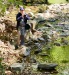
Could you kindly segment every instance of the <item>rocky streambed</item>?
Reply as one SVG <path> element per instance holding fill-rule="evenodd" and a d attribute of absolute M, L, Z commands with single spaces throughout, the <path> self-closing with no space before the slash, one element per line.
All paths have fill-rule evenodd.
<path fill-rule="evenodd" d="M 54 5 L 49 5 L 47 10 L 46 10 L 42 13 L 38 13 L 34 14 L 33 11 L 32 13 L 30 8 L 29 12 L 30 10 L 30 13 L 29 13 L 32 18 L 34 16 L 33 20 L 28 21 L 31 22 L 34 24 L 34 28 L 35 28 L 38 30 L 32 34 L 31 32 L 26 34 L 28 34 L 28 36 L 25 44 L 26 45 L 21 47 L 17 50 L 15 50 L 15 46 L 17 37 L 17 33 L 15 29 L 15 22 L 10 21 L 10 18 L 8 21 L 8 19 L 6 20 L 5 18 L 1 18 L 1 20 L 0 25 L 1 23 L 0 31 L 1 35 L 0 36 L 1 41 L 0 42 L 0 57 L 3 58 L 2 62 L 6 64 L 4 65 L 8 65 L 7 66 L 6 72 L 5 70 L 6 75 L 22 75 L 20 74 L 25 75 L 69 75 L 69 50 L 68 52 L 69 48 L 69 4 L 52 4 Z M 15 34 L 15 38 L 14 36 Z M 10 40 L 10 44 L 9 42 Z M 6 36 L 7 35 L 9 36 Z"/>

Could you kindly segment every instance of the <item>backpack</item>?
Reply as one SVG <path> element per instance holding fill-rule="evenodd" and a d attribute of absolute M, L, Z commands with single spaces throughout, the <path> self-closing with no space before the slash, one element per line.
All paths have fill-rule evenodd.
<path fill-rule="evenodd" d="M 30 25 L 28 24 L 25 25 L 25 30 L 29 30 L 30 29 Z"/>

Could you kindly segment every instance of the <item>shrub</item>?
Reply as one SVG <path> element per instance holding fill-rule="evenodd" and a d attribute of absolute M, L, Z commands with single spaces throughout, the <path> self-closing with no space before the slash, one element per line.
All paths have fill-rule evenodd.
<path fill-rule="evenodd" d="M 48 6 L 44 5 L 40 5 L 42 6 L 39 6 L 39 10 L 38 11 L 39 13 L 43 13 L 44 11 L 48 9 Z"/>
<path fill-rule="evenodd" d="M 5 75 L 5 67 L 3 63 L 2 65 L 2 62 L 3 58 L 0 58 L 0 75 Z"/>

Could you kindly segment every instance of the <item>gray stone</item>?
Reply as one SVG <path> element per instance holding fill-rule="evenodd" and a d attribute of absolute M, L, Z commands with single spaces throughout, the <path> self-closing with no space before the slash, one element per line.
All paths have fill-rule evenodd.
<path fill-rule="evenodd" d="M 54 43 L 54 45 L 58 46 L 62 46 L 61 45 L 60 43 Z"/>
<path fill-rule="evenodd" d="M 48 21 L 51 22 L 55 22 L 57 20 L 53 18 L 49 18 Z"/>
<path fill-rule="evenodd" d="M 38 66 L 38 70 L 54 70 L 57 65 L 58 64 L 39 64 Z"/>
<path fill-rule="evenodd" d="M 36 59 L 32 58 L 30 59 L 30 63 L 36 63 L 37 62 Z"/>
<path fill-rule="evenodd" d="M 23 71 L 25 66 L 24 65 L 23 63 L 15 63 L 10 66 L 10 67 L 12 71 L 17 71 L 22 72 Z"/>
<path fill-rule="evenodd" d="M 37 50 L 33 52 L 35 53 L 33 54 L 38 54 L 43 51 L 41 50 Z"/>
<path fill-rule="evenodd" d="M 62 33 L 61 32 L 60 37 L 65 37 L 69 36 L 69 35 Z"/>
<path fill-rule="evenodd" d="M 23 55 L 25 56 L 29 56 L 31 51 L 30 48 L 26 47 L 23 49 Z"/>
<path fill-rule="evenodd" d="M 45 56 L 50 56 L 48 54 L 44 53 L 40 53 L 39 55 L 44 57 Z"/>
<path fill-rule="evenodd" d="M 45 40 L 44 38 L 38 38 L 38 40 L 42 41 L 46 41 Z"/>
<path fill-rule="evenodd" d="M 53 47 L 47 46 L 46 50 L 51 50 L 52 48 Z"/>
<path fill-rule="evenodd" d="M 52 27 L 53 29 L 53 25 L 49 24 L 45 24 L 46 27 Z"/>
<path fill-rule="evenodd" d="M 42 47 L 40 43 L 35 43 L 35 44 L 39 51 L 41 51 Z"/>

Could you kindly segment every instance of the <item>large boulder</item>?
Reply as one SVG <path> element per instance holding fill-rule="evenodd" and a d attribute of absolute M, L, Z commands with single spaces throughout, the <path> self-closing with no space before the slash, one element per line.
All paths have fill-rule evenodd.
<path fill-rule="evenodd" d="M 35 18 L 38 22 L 41 21 L 46 20 L 45 15 L 44 13 L 37 13 L 36 15 L 35 13 Z"/>
<path fill-rule="evenodd" d="M 49 70 L 47 71 L 54 70 L 56 68 L 57 64 L 39 64 L 38 66 L 38 70 Z"/>
<path fill-rule="evenodd" d="M 10 66 L 12 72 L 15 71 L 15 72 L 19 71 L 21 74 L 24 69 L 24 66 L 26 66 L 22 63 L 15 63 Z"/>
<path fill-rule="evenodd" d="M 23 56 L 29 56 L 30 54 L 30 50 L 31 52 L 30 48 L 29 48 L 25 46 L 21 46 L 20 51 L 21 49 L 21 54 L 23 54 Z"/>

